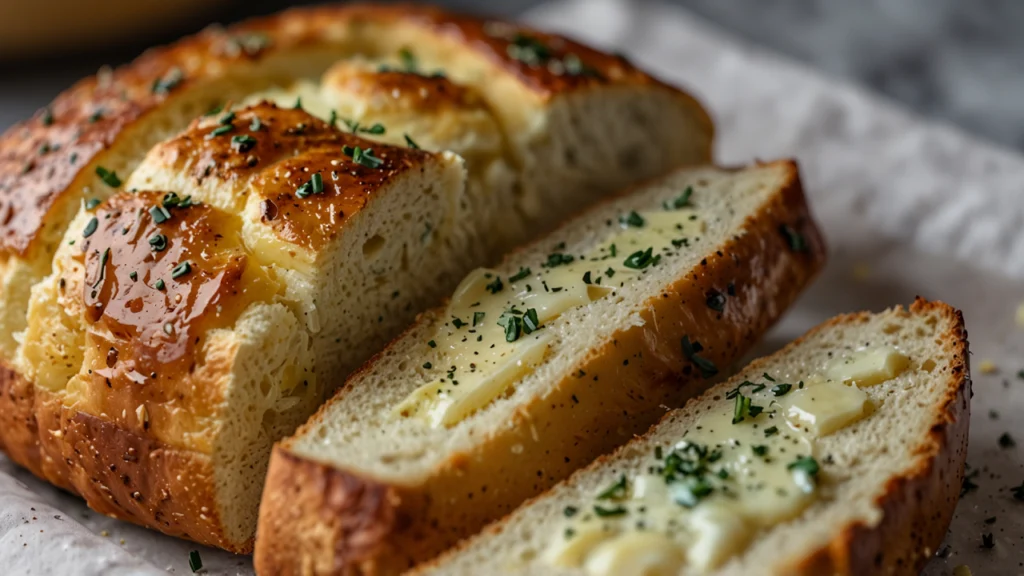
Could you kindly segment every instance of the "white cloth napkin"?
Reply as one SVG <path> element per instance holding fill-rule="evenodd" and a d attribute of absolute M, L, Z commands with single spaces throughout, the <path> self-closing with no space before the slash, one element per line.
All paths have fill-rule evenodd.
<path fill-rule="evenodd" d="M 1018 415 L 1024 412 L 1024 382 L 1015 375 L 1024 365 L 1024 330 L 1015 323 L 1015 309 L 1024 296 L 1024 158 L 930 121 L 840 81 L 829 79 L 729 36 L 675 7 L 624 0 L 567 0 L 542 6 L 527 17 L 531 23 L 630 55 L 641 66 L 696 93 L 711 110 L 719 130 L 717 160 L 729 164 L 794 155 L 801 162 L 805 186 L 831 245 L 831 261 L 823 276 L 767 340 L 762 351 L 770 351 L 835 313 L 909 303 L 916 294 L 948 301 L 965 311 L 976 366 L 969 462 L 978 488 L 963 497 L 947 542 L 946 557 L 933 560 L 925 574 L 948 575 L 954 566 L 967 563 L 977 574 L 1024 575 L 1024 503 L 1011 499 L 1009 488 L 1024 483 L 1024 432 Z M 166 570 L 189 575 L 188 552 L 194 545 L 96 515 L 77 500 L 42 484 L 0 456 L 0 574 L 150 574 Z M 201 548 L 203 560 L 210 574 L 251 574 L 250 559 Z M 1004 432 L 1017 434 L 1018 447 L 1002 448 L 996 439 Z M 998 370 L 985 374 L 976 368 L 987 358 Z M 982 534 L 993 534 L 995 548 L 982 549 Z"/>

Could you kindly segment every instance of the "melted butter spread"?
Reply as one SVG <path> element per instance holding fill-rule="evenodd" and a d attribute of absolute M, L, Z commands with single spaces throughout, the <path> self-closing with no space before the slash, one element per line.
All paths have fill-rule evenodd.
<path fill-rule="evenodd" d="M 547 258 L 510 276 L 501 276 L 495 270 L 478 269 L 468 275 L 454 293 L 447 310 L 447 321 L 440 326 L 424 353 L 430 360 L 422 366 L 430 378 L 394 409 L 397 416 L 420 418 L 435 427 L 453 425 L 514 389 L 514 383 L 533 371 L 547 357 L 553 338 L 546 327 L 568 310 L 588 305 L 632 281 L 698 240 L 705 226 L 694 209 L 669 207 L 669 209 L 627 213 L 607 225 L 614 231 L 599 245 L 585 254 L 551 253 Z"/>
<path fill-rule="evenodd" d="M 551 565 L 582 568 L 592 576 L 640 574 L 648 576 L 674 575 L 683 570 L 710 571 L 744 550 L 759 530 L 797 516 L 816 499 L 819 464 L 815 457 L 815 440 L 871 415 L 871 401 L 857 385 L 874 385 L 899 376 L 910 364 L 909 358 L 889 346 L 858 351 L 827 365 L 824 376 L 813 376 L 795 384 L 780 382 L 766 374 L 756 382 L 744 381 L 697 418 L 677 444 L 655 448 L 642 472 L 603 488 L 586 507 L 566 507 L 566 521 L 542 557 Z"/>

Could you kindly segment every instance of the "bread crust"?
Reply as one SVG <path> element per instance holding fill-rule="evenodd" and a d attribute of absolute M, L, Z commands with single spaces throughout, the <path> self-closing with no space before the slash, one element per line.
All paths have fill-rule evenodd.
<path fill-rule="evenodd" d="M 137 120 L 156 111 L 166 101 L 193 84 L 222 77 L 237 65 L 257 62 L 271 56 L 342 46 L 351 40 L 350 31 L 368 23 L 384 26 L 406 23 L 422 28 L 435 42 L 452 41 L 487 58 L 493 65 L 495 74 L 510 75 L 543 102 L 562 94 L 608 85 L 634 85 L 667 90 L 684 102 L 702 122 L 711 140 L 712 122 L 696 99 L 641 72 L 622 57 L 602 53 L 562 37 L 507 24 L 454 14 L 427 6 L 348 4 L 291 9 L 272 16 L 250 20 L 227 28 L 212 27 L 170 45 L 150 50 L 129 64 L 80 81 L 31 118 L 16 125 L 0 136 L 0 254 L 27 256 L 54 210 L 58 210 L 75 180 L 91 177 L 91 161 Z M 557 74 L 547 66 L 532 66 L 509 55 L 508 47 L 519 29 L 550 44 L 555 55 L 576 54 L 594 74 Z M 504 25 L 512 38 L 494 35 Z M 247 38 L 261 38 L 259 43 L 244 44 Z"/>
<path fill-rule="evenodd" d="M 700 354 L 722 367 L 738 359 L 767 330 L 825 264 L 825 244 L 809 213 L 795 163 L 784 162 L 789 181 L 744 223 L 744 231 L 704 259 L 696 272 L 678 280 L 650 302 L 642 314 L 644 325 L 615 334 L 542 399 L 520 409 L 510 424 L 480 444 L 475 452 L 453 455 L 422 483 L 390 484 L 300 457 L 289 450 L 290 439 L 279 444 L 272 457 L 258 528 L 255 564 L 260 574 L 390 574 L 428 559 L 571 474 L 578 467 L 621 444 L 620 430 L 639 435 L 660 418 L 667 406 L 679 406 L 710 384 L 684 356 L 679 343 L 683 336 L 698 337 L 704 349 Z M 373 522 L 373 518 L 352 519 L 353 509 L 335 505 L 317 483 L 292 483 L 299 469 L 317 469 L 316 476 L 335 478 L 337 483 L 372 483 L 380 490 L 394 490 L 394 524 L 378 526 L 372 546 L 361 542 L 359 558 L 341 555 L 354 548 L 343 531 L 332 531 L 340 541 L 326 541 L 312 535 L 338 523 Z M 735 286 L 727 312 L 716 312 L 704 304 L 710 290 L 725 291 L 730 282 Z M 805 250 L 795 252 L 780 229 L 788 226 L 803 236 Z M 513 454 L 515 445 L 543 444 L 543 448 L 517 452 L 514 462 L 500 462 L 499 454 Z M 297 433 L 298 437 L 326 414 L 326 405 Z M 295 512 L 296 500 L 317 516 Z M 538 470 L 536 477 L 523 477 L 522 469 Z M 333 401 L 346 395 L 343 388 Z M 480 484 L 491 489 L 473 490 Z M 290 490 L 288 499 L 278 495 Z"/>

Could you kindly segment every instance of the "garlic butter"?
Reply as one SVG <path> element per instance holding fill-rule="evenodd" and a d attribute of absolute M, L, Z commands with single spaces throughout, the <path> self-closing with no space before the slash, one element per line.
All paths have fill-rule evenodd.
<path fill-rule="evenodd" d="M 578 567 L 593 576 L 609 574 L 676 574 L 683 570 L 706 571 L 719 567 L 731 557 L 742 552 L 760 529 L 794 518 L 816 499 L 819 471 L 815 441 L 871 415 L 872 404 L 867 394 L 857 386 L 871 386 L 893 378 L 907 369 L 911 360 L 890 346 L 862 350 L 826 365 L 823 376 L 815 375 L 793 384 L 779 381 L 766 374 L 760 379 L 740 383 L 694 422 L 676 444 L 657 446 L 640 473 L 622 477 L 602 490 L 587 504 L 566 510 L 566 518 L 543 557 L 552 565 Z"/>
<path fill-rule="evenodd" d="M 860 386 L 869 386 L 889 380 L 897 376 L 909 366 L 909 358 L 905 355 L 890 346 L 881 347 L 859 350 L 847 357 L 834 360 L 826 370 L 826 378 L 841 382 L 850 382 Z"/>
<path fill-rule="evenodd" d="M 677 201 L 661 209 L 641 212 L 629 211 L 607 225 L 614 231 L 602 243 L 584 254 L 568 254 L 561 245 L 543 259 L 508 276 L 489 269 L 477 269 L 466 277 L 452 296 L 443 322 L 423 352 L 430 360 L 422 366 L 429 379 L 393 409 L 396 416 L 418 418 L 435 427 L 453 425 L 514 389 L 514 384 L 533 371 L 549 354 L 555 336 L 546 327 L 566 312 L 600 299 L 659 265 L 662 258 L 671 257 L 697 240 L 705 227 L 695 210 L 677 205 Z"/>

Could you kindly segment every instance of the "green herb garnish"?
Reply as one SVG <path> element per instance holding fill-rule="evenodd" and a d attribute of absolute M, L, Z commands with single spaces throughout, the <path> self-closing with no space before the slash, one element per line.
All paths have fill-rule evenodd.
<path fill-rule="evenodd" d="M 602 500 L 613 499 L 617 500 L 625 497 L 628 485 L 625 475 L 620 475 L 618 481 L 598 494 L 597 499 Z"/>
<path fill-rule="evenodd" d="M 492 282 L 488 283 L 485 287 L 491 294 L 496 294 L 502 291 L 504 287 L 504 285 L 500 277 L 496 276 Z"/>
<path fill-rule="evenodd" d="M 421 149 L 421 147 L 406 133 L 404 136 L 405 141 L 409 148 L 416 149 Z"/>
<path fill-rule="evenodd" d="M 527 277 L 531 272 L 530 268 L 520 267 L 519 271 L 516 274 L 509 277 L 509 282 L 513 283 L 523 279 Z"/>
<path fill-rule="evenodd" d="M 702 345 L 696 341 L 691 342 L 688 336 L 682 337 L 682 347 L 685 357 L 699 369 L 703 378 L 709 378 L 717 374 L 718 370 L 713 362 L 697 354 L 703 350 Z"/>
<path fill-rule="evenodd" d="M 167 209 L 163 206 L 153 206 L 148 210 L 151 216 L 156 224 L 161 224 L 169 220 L 171 216 Z"/>
<path fill-rule="evenodd" d="M 650 247 L 645 250 L 635 252 L 629 256 L 624 260 L 623 265 L 628 268 L 641 270 L 653 265 L 657 265 L 661 258 L 661 255 L 653 256 L 653 247 Z"/>
<path fill-rule="evenodd" d="M 634 227 L 639 228 L 645 226 L 645 219 L 635 211 L 631 211 L 626 215 L 620 216 L 619 219 L 620 224 L 629 227 Z"/>
<path fill-rule="evenodd" d="M 671 200 L 665 201 L 662 206 L 667 210 L 677 210 L 685 207 L 689 205 L 693 190 L 689 185 L 682 193 L 681 195 Z"/>
<path fill-rule="evenodd" d="M 167 246 L 167 238 L 164 234 L 157 233 L 152 236 L 147 240 L 152 250 L 158 252 L 165 250 Z"/>
<path fill-rule="evenodd" d="M 244 153 L 252 149 L 257 144 L 257 140 L 253 137 L 249 135 L 234 135 L 231 140 L 232 146 L 240 153 Z"/>
<path fill-rule="evenodd" d="M 369 148 L 364 150 L 358 146 L 353 147 L 345 145 L 342 150 L 345 154 L 353 159 L 356 163 L 369 168 L 378 168 L 382 165 L 384 161 L 373 154 L 373 150 Z"/>
<path fill-rule="evenodd" d="M 92 217 L 87 224 L 82 233 L 83 238 L 88 238 L 97 231 L 98 225 L 98 220 L 96 217 Z"/>
<path fill-rule="evenodd" d="M 101 166 L 96 166 L 95 172 L 105 184 L 113 188 L 117 188 L 121 186 L 122 183 L 115 171 L 110 171 Z"/>
<path fill-rule="evenodd" d="M 790 226 L 782 223 L 779 228 L 780 233 L 782 234 L 791 250 L 795 252 L 802 252 L 807 250 L 808 246 L 804 237 L 797 230 Z"/>
<path fill-rule="evenodd" d="M 606 508 L 596 504 L 593 508 L 595 514 L 599 517 L 614 517 L 623 515 L 627 513 L 627 508 L 620 506 Z"/>
<path fill-rule="evenodd" d="M 541 265 L 543 267 L 552 268 L 563 265 L 567 265 L 575 260 L 575 257 L 569 254 L 559 253 L 553 253 L 548 255 L 547 261 Z"/>
<path fill-rule="evenodd" d="M 151 89 L 154 94 L 165 95 L 182 83 L 184 79 L 184 74 L 180 68 L 173 68 L 162 77 L 155 80 L 152 85 Z"/>
<path fill-rule="evenodd" d="M 172 279 L 176 279 L 180 277 L 184 276 L 190 273 L 192 269 L 189 261 L 183 261 L 173 268 L 171 274 Z"/>
<path fill-rule="evenodd" d="M 219 126 L 206 135 L 205 139 L 209 140 L 228 133 L 233 130 L 234 126 L 229 124 L 230 125 L 223 125 Z"/>
<path fill-rule="evenodd" d="M 189 552 L 189 566 L 193 573 L 194 573 L 202 569 L 203 565 L 202 560 L 200 554 L 198 550 L 193 550 Z"/>

